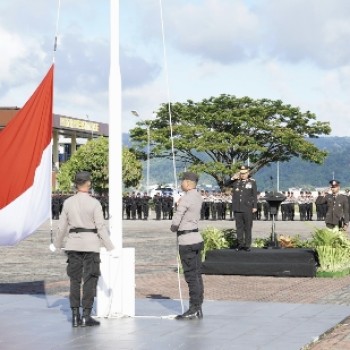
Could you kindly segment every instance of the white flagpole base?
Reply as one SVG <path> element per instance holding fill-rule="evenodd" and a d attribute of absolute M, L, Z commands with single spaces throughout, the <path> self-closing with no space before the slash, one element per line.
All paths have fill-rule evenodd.
<path fill-rule="evenodd" d="M 107 252 L 103 251 L 101 253 L 101 276 L 100 276 L 97 288 L 97 317 L 112 317 L 135 316 L 135 248 L 122 248 L 120 255 L 118 258 L 111 257 Z"/>

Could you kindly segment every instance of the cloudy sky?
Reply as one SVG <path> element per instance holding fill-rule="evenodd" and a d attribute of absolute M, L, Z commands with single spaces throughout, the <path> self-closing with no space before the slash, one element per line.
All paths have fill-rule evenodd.
<path fill-rule="evenodd" d="M 137 110 L 143 119 L 150 119 L 161 103 L 191 100 L 197 101 L 224 93 L 242 97 L 280 99 L 284 102 L 315 113 L 318 120 L 331 122 L 333 136 L 350 136 L 350 0 L 161 0 L 120 0 L 120 57 L 122 81 L 122 116 L 124 133 L 133 127 L 137 118 L 131 115 L 130 110 Z M 54 112 L 108 123 L 109 28 L 109 0 L 61 0 L 58 37 L 58 49 L 55 56 L 55 93 Z M 22 106 L 42 79 L 52 62 L 54 37 L 56 29 L 58 0 L 0 0 L 0 106 Z M 166 60 L 164 59 L 161 14 L 164 21 Z"/>

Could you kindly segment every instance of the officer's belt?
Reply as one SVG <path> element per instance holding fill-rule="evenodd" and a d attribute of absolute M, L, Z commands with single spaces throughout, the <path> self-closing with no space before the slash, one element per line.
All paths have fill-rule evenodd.
<path fill-rule="evenodd" d="M 69 231 L 69 233 L 74 233 L 89 232 L 97 233 L 97 229 L 95 227 L 94 229 L 88 228 L 71 228 Z"/>
<path fill-rule="evenodd" d="M 198 229 L 195 229 L 191 230 L 187 230 L 177 231 L 177 236 L 184 235 L 182 234 L 187 234 L 193 232 L 198 232 Z"/>

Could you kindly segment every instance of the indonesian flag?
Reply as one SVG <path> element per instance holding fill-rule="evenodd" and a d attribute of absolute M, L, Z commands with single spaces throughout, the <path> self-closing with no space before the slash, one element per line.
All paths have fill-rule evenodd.
<path fill-rule="evenodd" d="M 51 188 L 52 154 L 51 145 L 53 109 L 53 78 L 54 66 L 53 64 L 47 74 L 32 96 L 0 133 L 0 246 L 10 246 L 14 245 L 31 234 L 51 216 Z"/>

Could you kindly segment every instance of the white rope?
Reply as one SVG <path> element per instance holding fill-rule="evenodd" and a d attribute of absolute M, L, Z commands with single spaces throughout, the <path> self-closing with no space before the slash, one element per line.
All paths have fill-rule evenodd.
<path fill-rule="evenodd" d="M 172 153 L 173 171 L 174 176 L 175 190 L 178 187 L 177 182 L 176 164 L 175 157 L 174 147 L 173 128 L 172 122 L 171 103 L 170 91 L 169 76 L 167 61 L 166 47 L 165 40 L 165 33 L 164 26 L 163 13 L 162 0 L 159 0 L 160 8 L 160 12 L 162 32 L 163 54 L 165 75 L 168 99 L 168 105 L 169 121 L 170 129 L 171 149 Z M 181 304 L 182 313 L 184 312 L 184 308 L 182 294 L 181 290 L 180 269 L 179 254 L 179 250 L 178 239 L 177 241 L 177 270 L 178 280 L 179 296 Z"/>
<path fill-rule="evenodd" d="M 58 31 L 59 25 L 60 12 L 61 2 L 60 0 L 59 0 L 58 1 L 57 17 L 56 22 L 56 27 L 54 40 L 53 55 L 53 64 L 55 61 L 55 54 L 57 50 Z"/>
<path fill-rule="evenodd" d="M 59 25 L 60 7 L 60 0 L 58 0 L 58 5 L 57 14 L 56 25 L 54 41 L 53 56 L 52 61 L 54 65 L 55 62 L 55 53 L 57 49 L 57 45 L 58 29 Z M 52 244 L 53 242 L 53 227 L 52 214 L 52 210 L 50 210 L 50 240 Z M 50 178 L 51 194 L 52 192 L 52 175 Z M 52 159 L 52 140 L 51 143 L 51 158 L 49 159 Z M 50 200 L 51 207 L 52 209 L 52 194 L 51 196 L 51 202 Z"/>

